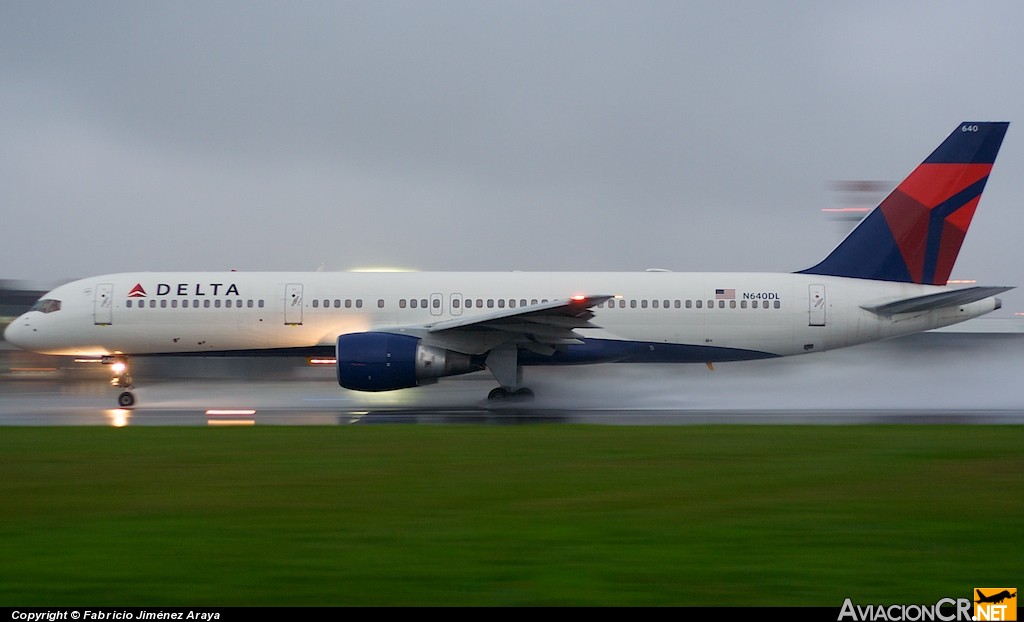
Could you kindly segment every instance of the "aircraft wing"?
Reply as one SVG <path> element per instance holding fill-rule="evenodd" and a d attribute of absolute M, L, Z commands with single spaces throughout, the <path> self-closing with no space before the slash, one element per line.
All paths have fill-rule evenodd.
<path fill-rule="evenodd" d="M 920 312 L 967 304 L 993 296 L 1014 288 L 1012 287 L 988 286 L 989 287 L 978 286 L 947 291 L 897 300 L 874 305 L 862 305 L 863 309 L 870 311 L 879 315 L 889 316 L 902 313 Z"/>
<path fill-rule="evenodd" d="M 451 319 L 401 331 L 419 335 L 425 342 L 468 354 L 482 354 L 500 345 L 513 344 L 541 354 L 550 355 L 562 346 L 582 343 L 581 336 L 574 331 L 581 328 L 601 328 L 589 322 L 594 316 L 593 307 L 613 297 L 612 295 L 579 296 L 519 307 L 471 317 Z"/>

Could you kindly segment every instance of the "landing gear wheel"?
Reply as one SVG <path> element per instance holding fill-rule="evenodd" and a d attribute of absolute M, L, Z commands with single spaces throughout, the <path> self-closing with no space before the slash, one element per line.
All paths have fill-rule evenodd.
<path fill-rule="evenodd" d="M 524 387 L 515 391 L 513 395 L 516 399 L 521 400 L 531 400 L 534 398 L 534 394 L 532 390 L 528 388 Z"/>
<path fill-rule="evenodd" d="M 514 390 L 510 390 L 503 387 L 498 387 L 491 390 L 487 399 L 493 401 L 511 399 L 519 401 L 528 401 L 534 399 L 534 394 L 531 389 L 524 387 Z"/>
<path fill-rule="evenodd" d="M 135 398 L 134 394 L 128 391 L 126 391 L 121 393 L 118 397 L 118 404 L 123 408 L 127 408 L 133 406 L 135 403 Z"/>

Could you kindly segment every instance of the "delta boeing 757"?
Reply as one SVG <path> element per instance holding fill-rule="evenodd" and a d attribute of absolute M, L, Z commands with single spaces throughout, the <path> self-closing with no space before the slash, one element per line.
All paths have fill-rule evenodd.
<path fill-rule="evenodd" d="M 39 353 L 101 358 L 120 373 L 120 406 L 136 404 L 126 363 L 132 356 L 315 356 L 333 359 L 341 387 L 362 391 L 409 389 L 449 376 L 488 370 L 498 383 L 488 398 L 527 397 L 533 394 L 522 382 L 522 367 L 600 363 L 706 363 L 763 359 L 824 351 L 929 330 L 981 316 L 1002 306 L 996 296 L 1010 287 L 949 287 L 947 282 L 1009 124 L 1005 122 L 963 122 L 820 263 L 795 273 L 557 272 L 326 273 L 268 272 L 147 272 L 112 274 L 74 281 L 50 291 L 6 328 L 5 337 L 13 345 Z"/>

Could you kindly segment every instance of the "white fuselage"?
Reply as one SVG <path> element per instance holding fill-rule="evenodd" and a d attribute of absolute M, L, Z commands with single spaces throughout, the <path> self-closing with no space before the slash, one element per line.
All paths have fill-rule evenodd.
<path fill-rule="evenodd" d="M 453 272 L 449 273 L 211 272 L 148 272 L 103 275 L 62 285 L 44 297 L 59 302 L 59 309 L 32 310 L 13 321 L 5 335 L 12 344 L 41 353 L 78 356 L 209 353 L 332 346 L 339 335 L 370 331 L 396 331 L 579 295 L 613 295 L 612 299 L 593 308 L 595 328 L 577 329 L 584 340 L 642 343 L 653 351 L 661 344 L 695 346 L 680 361 L 738 360 L 815 352 L 918 332 L 970 319 L 998 309 L 998 299 L 990 297 L 969 304 L 928 311 L 883 316 L 861 307 L 943 291 L 943 287 L 802 274 L 650 272 Z"/>

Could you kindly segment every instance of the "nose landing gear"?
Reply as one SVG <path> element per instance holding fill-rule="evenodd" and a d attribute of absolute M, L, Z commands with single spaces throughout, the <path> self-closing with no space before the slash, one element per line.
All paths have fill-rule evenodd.
<path fill-rule="evenodd" d="M 111 386 L 126 389 L 118 395 L 118 405 L 122 408 L 128 408 L 134 406 L 136 399 L 134 393 L 130 390 L 134 388 L 132 377 L 129 372 L 128 359 L 124 356 L 110 356 L 103 358 L 102 362 L 111 366 L 111 371 L 113 375 L 111 379 Z"/>

